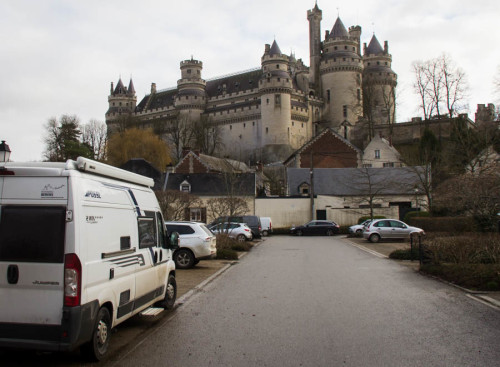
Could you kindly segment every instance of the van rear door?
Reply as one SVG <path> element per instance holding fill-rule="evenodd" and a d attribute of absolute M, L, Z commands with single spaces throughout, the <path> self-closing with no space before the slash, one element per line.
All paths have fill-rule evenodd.
<path fill-rule="evenodd" d="M 40 178 L 12 178 L 4 178 L 0 202 L 0 324 L 20 324 L 61 325 L 64 296 L 64 252 L 66 224 L 67 178 L 43 178 L 43 185 Z M 23 189 L 31 188 L 30 194 L 22 194 Z M 59 197 L 55 200 L 56 192 Z"/>

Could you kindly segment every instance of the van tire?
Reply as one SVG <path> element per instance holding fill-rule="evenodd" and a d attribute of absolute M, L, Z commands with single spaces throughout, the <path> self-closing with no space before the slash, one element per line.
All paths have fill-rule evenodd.
<path fill-rule="evenodd" d="M 109 341 L 111 336 L 111 319 L 109 311 L 106 307 L 103 307 L 99 310 L 96 321 L 92 335 L 92 339 L 81 347 L 81 352 L 88 360 L 93 361 L 100 361 L 106 353 L 108 349 L 109 345 Z"/>
<path fill-rule="evenodd" d="M 268 234 L 269 234 L 267 230 L 265 230 L 262 232 L 262 236 L 268 236 Z"/>
<path fill-rule="evenodd" d="M 181 269 L 187 269 L 193 267 L 195 263 L 195 259 L 194 255 L 191 251 L 184 249 L 179 249 L 174 255 L 174 259 L 176 266 L 176 268 Z"/>
<path fill-rule="evenodd" d="M 167 281 L 166 287 L 165 296 L 163 301 L 159 302 L 159 306 L 169 310 L 174 308 L 175 300 L 176 302 L 177 288 L 176 279 L 174 275 L 170 274 Z"/>

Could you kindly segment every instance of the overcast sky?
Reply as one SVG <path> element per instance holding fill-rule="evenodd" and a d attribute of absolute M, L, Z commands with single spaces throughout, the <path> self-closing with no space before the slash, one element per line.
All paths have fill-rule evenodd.
<path fill-rule="evenodd" d="M 309 66 L 309 55 L 307 10 L 313 8 L 315 0 L 144 0 L 140 1 L 118 0 L 2 0 L 0 7 L 0 140 L 6 140 L 12 151 L 11 159 L 17 161 L 43 160 L 43 146 L 44 126 L 49 118 L 69 114 L 77 115 L 83 124 L 92 119 L 104 121 L 111 81 L 115 83 L 121 77 L 126 86 L 132 76 L 139 102 L 149 91 L 154 81 L 159 89 L 174 87 L 180 77 L 179 62 L 192 57 L 203 62 L 202 78 L 206 79 L 258 67 L 266 44 L 276 39 L 282 51 L 288 54 L 292 51 Z M 469 86 L 469 115 L 473 120 L 477 103 L 499 103 L 494 94 L 492 81 L 500 64 L 500 6 L 494 0 L 422 0 L 418 1 L 390 0 L 327 1 L 318 0 L 318 6 L 323 12 L 321 35 L 332 28 L 338 14 L 346 27 L 359 24 L 363 31 L 361 41 L 368 43 L 374 32 L 381 44 L 387 39 L 393 59 L 393 69 L 398 75 L 398 121 L 406 121 L 413 116 L 419 116 L 418 99 L 413 90 L 412 62 L 439 57 L 444 51 L 467 74 Z"/>

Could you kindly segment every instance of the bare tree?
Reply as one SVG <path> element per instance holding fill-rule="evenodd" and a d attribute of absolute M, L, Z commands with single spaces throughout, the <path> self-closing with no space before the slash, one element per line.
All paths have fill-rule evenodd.
<path fill-rule="evenodd" d="M 172 123 L 167 132 L 167 140 L 170 144 L 173 150 L 173 156 L 178 162 L 182 157 L 182 151 L 184 147 L 190 146 L 194 141 L 195 136 L 193 127 L 187 115 L 180 115 L 174 120 L 172 120 Z"/>
<path fill-rule="evenodd" d="M 216 218 L 226 216 L 239 216 L 249 213 L 249 208 L 247 202 L 243 198 L 239 197 L 219 197 L 207 200 L 207 207 L 213 218 Z"/>
<path fill-rule="evenodd" d="M 430 119 L 435 113 L 439 119 L 441 116 L 441 106 L 447 109 L 449 117 L 455 117 L 461 109 L 465 107 L 462 103 L 466 96 L 467 84 L 465 72 L 454 64 L 454 63 L 448 55 L 444 54 L 437 58 L 425 61 L 420 61 L 413 63 L 413 68 L 415 76 L 415 82 L 414 87 L 421 100 L 421 106 L 426 120 Z"/>
<path fill-rule="evenodd" d="M 166 191 L 159 191 L 155 192 L 159 203 L 166 220 L 177 221 L 186 220 L 186 213 L 189 208 L 202 206 L 202 201 L 198 196 L 176 190 L 168 190 Z"/>
<path fill-rule="evenodd" d="M 208 155 L 213 155 L 223 147 L 222 134 L 222 129 L 216 124 L 208 117 L 204 115 L 202 115 L 199 120 L 194 122 L 193 129 L 194 147 L 199 150 Z"/>
<path fill-rule="evenodd" d="M 81 131 L 82 135 L 81 136 L 82 142 L 88 145 L 92 149 L 93 155 L 93 159 L 100 161 L 105 161 L 106 159 L 107 131 L 107 127 L 105 123 L 93 119 L 89 121 L 89 123 L 82 126 Z"/>

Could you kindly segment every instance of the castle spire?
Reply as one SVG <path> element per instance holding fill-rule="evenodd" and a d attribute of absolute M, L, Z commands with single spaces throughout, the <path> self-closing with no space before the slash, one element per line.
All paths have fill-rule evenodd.
<path fill-rule="evenodd" d="M 378 40 L 375 35 L 374 33 L 368 46 L 365 50 L 365 54 L 370 55 L 378 55 L 384 53 L 384 51 Z"/>
<path fill-rule="evenodd" d="M 269 55 L 273 56 L 274 55 L 281 55 L 282 53 L 276 41 L 277 40 L 274 40 L 269 52 Z"/>
<path fill-rule="evenodd" d="M 132 79 L 131 77 L 128 88 L 128 94 L 133 95 L 137 94 L 136 93 Z"/>
<path fill-rule="evenodd" d="M 330 38 L 344 37 L 348 37 L 348 33 L 342 21 L 341 21 L 340 17 L 338 17 L 330 33 Z"/>

